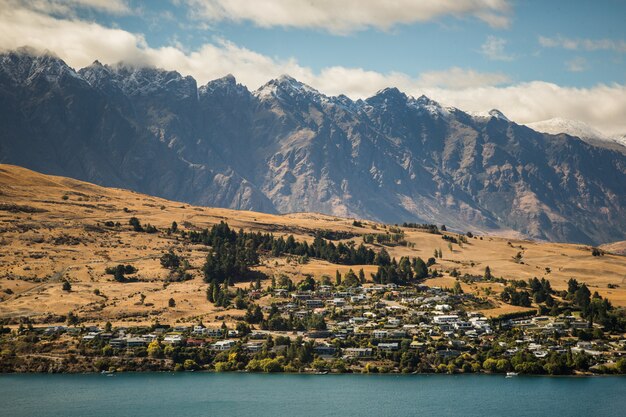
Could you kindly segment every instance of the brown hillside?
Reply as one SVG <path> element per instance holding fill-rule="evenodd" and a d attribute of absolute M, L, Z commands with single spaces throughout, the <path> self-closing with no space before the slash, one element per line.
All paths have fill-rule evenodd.
<path fill-rule="evenodd" d="M 364 222 L 364 227 L 353 227 L 352 220 L 313 213 L 275 215 L 215 208 L 197 207 L 119 189 L 106 188 L 66 178 L 44 175 L 16 166 L 0 165 L 0 318 L 16 320 L 27 316 L 37 322 L 54 321 L 55 317 L 73 311 L 88 322 L 101 323 L 107 320 L 117 323 L 183 322 L 231 320 L 244 312 L 233 309 L 222 311 L 206 301 L 201 269 L 208 248 L 186 243 L 177 236 L 164 233 L 175 220 L 181 230 L 208 227 L 223 220 L 233 227 L 256 231 L 270 231 L 277 235 L 294 234 L 297 240 L 312 240 L 316 229 L 349 231 L 358 235 L 384 231 L 385 225 Z M 544 243 L 487 236 L 471 238 L 461 247 L 454 245 L 452 252 L 441 236 L 404 228 L 407 238 L 415 247 L 387 247 L 392 256 L 431 257 L 435 248 L 441 248 L 444 257 L 435 267 L 445 272 L 457 268 L 461 273 L 480 274 L 489 265 L 493 275 L 510 279 L 549 278 L 555 289 L 565 289 L 567 280 L 572 277 L 588 284 L 591 290 L 609 298 L 615 305 L 626 306 L 626 257 L 610 254 L 594 258 L 589 247 L 579 245 Z M 334 276 L 336 270 L 347 271 L 349 267 L 316 260 L 300 265 L 295 258 L 264 258 L 258 269 L 270 275 L 285 273 L 297 281 L 307 272 L 318 278 L 325 274 Z M 159 256 L 172 249 L 190 261 L 193 280 L 165 285 L 168 271 L 160 266 Z M 137 282 L 119 283 L 104 272 L 104 267 L 130 263 L 139 269 Z M 153 234 L 133 232 L 127 221 L 133 216 L 158 228 L 162 232 Z M 471 286 L 463 284 L 464 289 L 485 295 L 486 286 L 497 292 L 501 290 L 501 284 L 481 283 Z M 490 296 L 497 308 L 484 312 L 493 315 L 521 309 L 500 303 Z M 445 277 L 429 281 L 429 285 L 453 286 L 454 279 L 444 272 Z M 71 281 L 72 290 L 68 292 L 62 290 L 62 279 Z M 121 227 L 106 227 L 106 221 L 120 222 Z M 376 270 L 374 266 L 363 266 L 367 276 Z M 518 251 L 522 253 L 522 264 L 513 260 Z M 168 307 L 169 298 L 176 299 L 176 307 Z M 356 271 L 362 266 L 351 266 Z M 353 238 L 360 243 L 361 236 Z M 618 286 L 609 290 L 609 284 Z"/>

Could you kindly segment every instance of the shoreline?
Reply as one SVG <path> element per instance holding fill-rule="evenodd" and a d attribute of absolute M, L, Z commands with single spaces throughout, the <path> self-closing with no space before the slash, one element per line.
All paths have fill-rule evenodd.
<path fill-rule="evenodd" d="M 401 376 L 405 377 L 424 376 L 443 376 L 447 377 L 470 376 L 482 376 L 501 377 L 509 379 L 534 377 L 532 378 L 567 378 L 626 377 L 626 374 L 598 374 L 592 373 L 565 375 L 533 374 L 520 374 L 513 376 L 509 376 L 505 373 L 489 373 L 485 372 L 469 373 L 453 373 L 455 374 L 430 372 L 412 373 L 390 372 L 385 373 L 349 372 L 329 372 L 325 373 L 313 372 L 263 372 L 241 371 L 219 372 L 212 370 L 178 371 L 168 370 L 161 370 L 157 371 L 149 370 L 144 371 L 129 371 L 95 372 L 86 371 L 80 372 L 0 372 L 0 377 L 12 375 L 100 375 L 105 376 L 128 375 L 165 374 L 179 375 L 200 374 L 233 375 L 237 374 L 262 375 L 292 375 L 325 376 L 352 375 L 357 376 Z"/>

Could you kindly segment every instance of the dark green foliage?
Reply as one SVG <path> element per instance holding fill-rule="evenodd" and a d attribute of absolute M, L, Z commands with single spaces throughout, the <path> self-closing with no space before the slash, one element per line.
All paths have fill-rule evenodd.
<path fill-rule="evenodd" d="M 353 242 L 334 244 L 317 235 L 314 241 L 310 246 L 307 242 L 297 242 L 292 235 L 285 239 L 280 236 L 277 240 L 271 234 L 237 232 L 233 231 L 225 222 L 221 223 L 201 232 L 189 231 L 188 236 L 192 243 L 202 243 L 213 247 L 203 268 L 206 282 L 210 282 L 214 279 L 221 283 L 229 276 L 235 281 L 252 277 L 250 267 L 259 263 L 259 252 L 268 251 L 274 256 L 288 254 L 317 258 L 340 264 L 373 264 L 377 253 L 363 245 L 356 247 Z"/>
<path fill-rule="evenodd" d="M 70 282 L 66 280 L 64 280 L 62 286 L 62 290 L 70 292 L 72 287 Z"/>
<path fill-rule="evenodd" d="M 316 288 L 316 283 L 312 276 L 308 275 L 298 284 L 298 290 L 301 291 L 312 291 Z"/>
<path fill-rule="evenodd" d="M 254 304 L 249 306 L 244 318 L 247 323 L 252 324 L 257 324 L 262 322 L 264 317 L 261 309 L 259 305 Z"/>
<path fill-rule="evenodd" d="M 105 269 L 105 273 L 110 275 L 114 275 L 115 281 L 122 282 L 127 281 L 125 275 L 130 275 L 134 274 L 138 271 L 134 266 L 130 265 L 124 265 L 120 264 L 114 267 L 108 267 Z"/>
<path fill-rule="evenodd" d="M 486 266 L 485 269 L 483 278 L 487 281 L 491 281 L 493 278 L 492 274 L 489 266 Z"/>
<path fill-rule="evenodd" d="M 442 235 L 442 239 L 447 241 L 451 243 L 458 244 L 459 241 L 458 240 L 456 237 L 448 235 Z"/>
<path fill-rule="evenodd" d="M 407 242 L 404 238 L 404 232 L 400 231 L 395 233 L 385 233 L 367 234 L 363 235 L 363 242 L 369 244 L 381 244 L 391 246 L 395 245 L 399 245 L 406 246 Z"/>
<path fill-rule="evenodd" d="M 411 262 L 408 257 L 402 257 L 398 263 L 395 258 L 384 265 L 379 265 L 377 273 L 372 275 L 374 282 L 384 284 L 392 283 L 402 285 L 426 278 L 429 274 L 426 264 L 421 258 L 413 258 Z"/>
<path fill-rule="evenodd" d="M 357 276 L 351 268 L 345 275 L 343 278 L 343 285 L 347 287 L 355 287 L 360 285 L 361 283 L 360 279 Z"/>
<path fill-rule="evenodd" d="M 181 263 L 181 258 L 170 250 L 169 252 L 162 255 L 160 259 L 160 262 L 163 267 L 169 269 L 173 270 L 179 267 Z"/>
<path fill-rule="evenodd" d="M 439 228 L 435 225 L 433 224 L 429 224 L 409 223 L 406 222 L 401 225 L 406 228 L 419 229 L 422 231 L 429 233 L 436 234 L 440 234 Z"/>
<path fill-rule="evenodd" d="M 134 231 L 137 232 L 144 232 L 144 230 L 138 218 L 134 217 L 131 217 L 129 221 L 129 224 L 132 226 Z"/>
<path fill-rule="evenodd" d="M 322 238 L 330 240 L 334 240 L 351 239 L 357 235 L 351 232 L 332 230 L 323 229 L 316 232 L 316 236 L 320 236 Z"/>
<path fill-rule="evenodd" d="M 513 305 L 527 307 L 531 307 L 531 298 L 529 292 L 524 290 L 518 292 L 515 287 L 511 286 L 507 286 L 501 295 L 502 300 Z"/>

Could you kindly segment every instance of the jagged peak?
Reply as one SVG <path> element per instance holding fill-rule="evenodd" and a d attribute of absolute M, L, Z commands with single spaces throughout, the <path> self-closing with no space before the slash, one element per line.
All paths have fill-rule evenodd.
<path fill-rule="evenodd" d="M 262 99 L 270 97 L 277 97 L 280 95 L 279 91 L 290 96 L 294 96 L 302 94 L 313 97 L 317 99 L 320 99 L 324 97 L 318 90 L 298 80 L 287 74 L 283 74 L 278 77 L 269 81 L 254 92 L 256 96 Z"/>
<path fill-rule="evenodd" d="M 377 93 L 373 96 L 369 98 L 374 98 L 378 97 L 383 98 L 398 98 L 406 101 L 407 97 L 408 98 L 406 94 L 402 92 L 396 87 L 387 87 L 377 91 Z"/>
<path fill-rule="evenodd" d="M 81 79 L 80 75 L 72 68 L 68 66 L 65 62 L 54 53 L 48 50 L 40 50 L 30 47 L 21 47 L 13 50 L 0 53 L 0 65 L 1 69 L 17 82 L 27 82 L 40 76 L 45 76 L 49 81 L 58 80 L 64 76 L 69 76 L 74 78 Z"/>
<path fill-rule="evenodd" d="M 496 109 L 493 109 L 488 112 L 488 113 L 490 117 L 509 122 L 511 121 L 500 111 Z"/>
<path fill-rule="evenodd" d="M 220 78 L 210 81 L 205 85 L 201 86 L 199 89 L 199 94 L 201 95 L 214 92 L 219 90 L 224 91 L 229 93 L 235 91 L 237 94 L 248 93 L 248 89 L 244 86 L 237 83 L 235 76 L 231 74 L 228 74 Z"/>

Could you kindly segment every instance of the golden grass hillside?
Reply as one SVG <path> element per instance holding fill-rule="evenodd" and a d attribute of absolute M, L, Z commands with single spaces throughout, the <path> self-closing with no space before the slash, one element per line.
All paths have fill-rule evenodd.
<path fill-rule="evenodd" d="M 216 208 L 196 207 L 120 189 L 107 188 L 71 179 L 45 175 L 12 165 L 0 165 L 0 319 L 10 319 L 15 323 L 22 317 L 28 317 L 35 322 L 52 322 L 71 311 L 88 322 L 101 324 L 107 321 L 119 324 L 163 322 L 195 322 L 200 319 L 205 323 L 231 321 L 242 315 L 243 311 L 217 309 L 206 300 L 201 268 L 208 249 L 201 245 L 192 245 L 176 236 L 164 233 L 174 221 L 184 230 L 205 228 L 225 220 L 230 226 L 250 231 L 272 232 L 276 235 L 293 234 L 297 240 L 312 241 L 317 229 L 348 231 L 358 235 L 384 232 L 386 225 L 365 221 L 362 227 L 354 227 L 353 220 L 312 213 L 274 215 Z M 405 227 L 406 238 L 414 247 L 397 246 L 386 248 L 392 256 L 431 257 L 435 249 L 442 249 L 443 257 L 435 267 L 443 272 L 445 277 L 429 280 L 428 285 L 452 286 L 455 280 L 445 272 L 456 268 L 459 272 L 482 275 L 486 265 L 490 266 L 493 275 L 509 279 L 548 278 L 555 289 L 564 289 L 568 279 L 573 278 L 585 283 L 618 306 L 626 306 L 626 257 L 610 254 L 594 257 L 589 247 L 581 245 L 537 242 L 488 236 L 471 237 L 466 245 L 453 245 L 452 251 L 440 236 Z M 296 281 L 308 273 L 320 278 L 324 274 L 334 276 L 335 271 L 358 270 L 361 266 L 343 266 L 313 259 L 302 265 L 293 257 L 274 258 L 263 257 L 258 269 L 269 275 L 286 274 Z M 160 265 L 159 257 L 171 249 L 191 263 L 192 281 L 165 283 L 169 272 Z M 496 307 L 484 312 L 490 316 L 523 309 L 496 301 L 501 284 L 480 283 L 471 285 L 463 284 L 464 289 L 490 298 Z M 136 282 L 117 283 L 104 269 L 121 263 L 134 265 L 139 270 Z M 152 234 L 134 232 L 127 222 L 135 216 L 144 224 L 152 224 L 163 232 Z M 62 290 L 62 280 L 68 280 L 73 288 L 69 292 Z M 103 227 L 108 221 L 121 223 L 117 228 Z M 368 276 L 376 266 L 362 266 Z M 175 307 L 168 307 L 170 297 L 176 301 Z M 513 260 L 520 252 L 521 262 Z"/>

